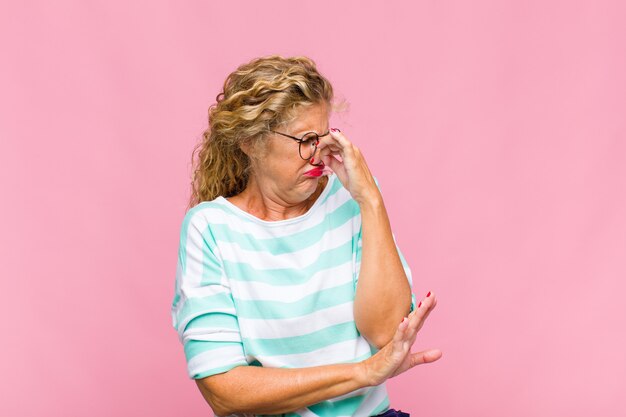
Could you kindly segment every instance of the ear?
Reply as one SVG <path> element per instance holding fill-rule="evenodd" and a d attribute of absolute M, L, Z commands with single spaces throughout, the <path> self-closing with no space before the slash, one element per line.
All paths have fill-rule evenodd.
<path fill-rule="evenodd" d="M 246 155 L 250 156 L 250 151 L 251 147 L 249 142 L 247 141 L 243 141 L 239 146 L 239 147 Z"/>

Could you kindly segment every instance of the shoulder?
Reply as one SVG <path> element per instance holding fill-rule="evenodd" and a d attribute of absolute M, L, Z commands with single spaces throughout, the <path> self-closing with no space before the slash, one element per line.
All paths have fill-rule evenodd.
<path fill-rule="evenodd" d="M 182 228 L 185 229 L 192 227 L 200 230 L 205 229 L 211 226 L 211 224 L 228 222 L 230 217 L 222 204 L 217 200 L 202 202 L 189 209 L 185 214 L 182 220 Z"/>

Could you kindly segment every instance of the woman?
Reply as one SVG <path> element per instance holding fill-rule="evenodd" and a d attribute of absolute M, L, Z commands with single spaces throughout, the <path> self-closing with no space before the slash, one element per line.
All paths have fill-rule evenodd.
<path fill-rule="evenodd" d="M 405 414 L 391 408 L 384 381 L 419 364 L 433 362 L 441 356 L 439 349 L 414 353 L 409 352 L 419 329 L 437 301 L 430 291 L 416 307 L 409 268 L 395 243 L 378 185 L 360 152 L 340 130 L 327 126 L 334 96 L 331 85 L 309 58 L 270 56 L 252 60 L 230 74 L 209 113 L 209 126 L 199 147 L 190 206 L 182 223 L 175 293 L 172 308 L 173 324 L 184 346 L 188 372 L 216 415 L 368 416 Z"/>

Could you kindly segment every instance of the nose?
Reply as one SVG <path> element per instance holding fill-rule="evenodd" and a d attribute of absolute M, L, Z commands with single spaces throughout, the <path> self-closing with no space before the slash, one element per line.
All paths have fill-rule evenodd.
<path fill-rule="evenodd" d="M 323 164 L 322 159 L 321 161 L 322 152 L 324 152 L 324 150 L 319 150 L 319 148 L 316 148 L 312 156 L 310 161 L 313 160 L 313 164 L 312 162 L 311 165 L 318 166 Z"/>

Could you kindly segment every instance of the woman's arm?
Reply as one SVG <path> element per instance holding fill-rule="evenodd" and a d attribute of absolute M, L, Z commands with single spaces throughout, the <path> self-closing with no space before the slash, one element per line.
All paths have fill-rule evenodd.
<path fill-rule="evenodd" d="M 394 241 L 388 217 L 380 191 L 359 148 L 349 141 L 339 129 L 330 128 L 331 135 L 322 139 L 318 147 L 322 161 L 334 171 L 342 183 L 361 208 L 362 226 L 362 241 L 361 264 L 354 305 L 355 323 L 361 334 L 373 345 L 379 349 L 391 340 L 396 325 L 410 312 L 412 298 L 411 289 Z M 340 155 L 341 161 L 337 159 L 334 155 Z"/>
<path fill-rule="evenodd" d="M 354 313 L 356 326 L 360 332 L 368 341 L 379 349 L 390 341 L 399 322 L 409 314 L 411 306 L 411 289 L 394 241 L 388 217 L 381 193 L 377 190 L 374 196 L 360 202 L 362 226 L 362 244 L 361 263 L 354 304 Z"/>
<path fill-rule="evenodd" d="M 435 294 L 423 299 L 418 307 L 397 325 L 391 341 L 381 348 L 378 352 L 361 362 L 327 365 L 303 368 L 276 368 L 253 366 L 238 366 L 226 372 L 195 380 L 199 389 L 217 416 L 226 416 L 230 414 L 276 414 L 287 413 L 367 387 L 380 385 L 388 379 L 398 375 L 418 365 L 435 361 L 441 357 L 441 350 L 431 349 L 415 353 L 411 352 L 417 333 L 436 304 Z"/>
<path fill-rule="evenodd" d="M 270 368 L 255 366 L 238 366 L 227 372 L 195 380 L 204 398 L 218 416 L 225 416 L 236 413 L 265 414 L 279 414 L 291 412 L 301 408 L 369 386 L 363 362 L 300 368 Z"/>

